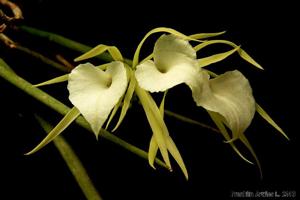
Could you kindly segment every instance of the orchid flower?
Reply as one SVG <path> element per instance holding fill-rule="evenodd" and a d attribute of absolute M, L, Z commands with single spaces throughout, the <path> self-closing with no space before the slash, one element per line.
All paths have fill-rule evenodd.
<path fill-rule="evenodd" d="M 79 65 L 69 74 L 68 89 L 70 94 L 69 98 L 72 103 L 80 112 L 89 123 L 94 133 L 98 135 L 102 126 L 107 119 L 110 113 L 119 101 L 124 94 L 126 90 L 128 84 L 126 70 L 123 63 L 119 61 L 110 62 L 105 72 L 89 63 Z"/>
<path fill-rule="evenodd" d="M 39 86 L 46 85 L 66 81 L 68 81 L 69 99 L 74 106 L 59 123 L 34 149 L 27 153 L 27 155 L 36 152 L 50 142 L 65 129 L 81 114 L 86 119 L 97 138 L 103 125 L 111 112 L 111 116 L 107 123 L 109 123 L 115 112 L 120 105 L 122 97 L 124 96 L 128 83 L 128 77 L 127 70 L 123 62 L 123 57 L 117 48 L 113 46 L 99 45 L 88 52 L 77 58 L 74 60 L 78 61 L 93 57 L 108 50 L 112 57 L 115 61 L 96 67 L 90 63 L 82 64 L 79 65 L 72 70 L 70 74 L 64 75 L 35 86 Z"/>
<path fill-rule="evenodd" d="M 197 106 L 201 106 L 210 111 L 216 112 L 223 116 L 226 123 L 236 137 L 237 136 L 244 132 L 251 122 L 255 112 L 255 103 L 250 85 L 248 81 L 240 72 L 236 71 L 228 72 L 211 80 L 206 70 L 199 67 L 198 61 L 196 57 L 196 52 L 193 47 L 189 44 L 187 40 L 182 39 L 173 35 L 164 35 L 159 38 L 155 44 L 153 54 L 154 61 L 148 60 L 138 65 L 135 74 L 140 87 L 151 92 L 160 92 L 165 91 L 179 84 L 184 83 L 190 87 L 194 101 L 196 102 Z"/>
<path fill-rule="evenodd" d="M 247 79 L 237 70 L 226 73 L 215 78 L 211 79 L 207 71 L 200 67 L 200 63 L 201 59 L 197 60 L 196 51 L 189 43 L 186 39 L 171 34 L 169 35 L 163 35 L 156 41 L 153 52 L 153 60 L 147 60 L 137 65 L 135 75 L 138 83 L 140 87 L 150 92 L 161 92 L 166 91 L 177 85 L 184 83 L 191 89 L 193 98 L 197 106 L 201 106 L 210 112 L 216 113 L 220 122 L 225 124 L 231 130 L 232 134 L 231 140 L 240 139 L 244 138 L 244 132 L 250 124 L 253 118 L 256 109 L 251 87 Z M 238 45 L 231 51 L 215 56 L 213 61 L 206 59 L 211 63 L 222 60 L 239 49 Z"/>

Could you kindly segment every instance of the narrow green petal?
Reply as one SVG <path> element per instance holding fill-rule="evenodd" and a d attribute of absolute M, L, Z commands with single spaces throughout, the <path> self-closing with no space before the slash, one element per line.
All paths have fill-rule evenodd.
<path fill-rule="evenodd" d="M 123 61 L 123 57 L 121 53 L 118 48 L 114 46 L 110 46 L 108 49 L 108 51 L 112 57 L 115 61 Z"/>
<path fill-rule="evenodd" d="M 214 54 L 214 55 L 199 59 L 198 58 L 199 67 L 204 67 L 209 65 L 223 60 L 235 52 L 239 50 L 240 46 L 237 46 L 237 47 L 229 51 L 222 53 Z"/>
<path fill-rule="evenodd" d="M 198 51 L 209 45 L 214 44 L 226 44 L 232 46 L 234 48 L 235 48 L 239 45 L 237 45 L 232 42 L 225 40 L 208 40 L 210 41 L 206 41 L 194 47 L 195 51 Z M 247 52 L 240 48 L 237 52 L 238 52 L 241 58 L 242 58 L 254 66 L 260 69 L 263 69 L 261 65 L 256 62 Z"/>
<path fill-rule="evenodd" d="M 29 155 L 34 153 L 36 152 L 52 141 L 57 136 L 69 126 L 80 114 L 79 110 L 75 107 L 73 107 L 63 118 L 49 134 L 37 145 L 34 149 L 24 155 Z"/>
<path fill-rule="evenodd" d="M 117 111 L 121 105 L 124 98 L 124 94 L 120 99 L 118 103 L 116 105 L 111 113 L 106 125 L 105 129 L 107 130 L 108 127 L 111 122 Z M 130 71 L 129 71 L 130 69 L 126 67 L 126 71 L 128 81 L 130 78 Z"/>
<path fill-rule="evenodd" d="M 221 31 L 223 32 L 209 33 L 201 33 L 190 35 L 189 36 L 189 37 L 199 40 L 208 38 L 213 37 L 215 37 L 223 34 L 227 31 Z"/>
<path fill-rule="evenodd" d="M 124 98 L 123 104 L 120 116 L 118 121 L 116 125 L 112 131 L 114 132 L 120 125 L 122 122 L 127 112 L 130 105 L 130 102 L 132 98 L 136 85 L 136 79 L 134 78 L 134 74 L 132 70 L 128 68 L 129 73 L 128 73 L 130 76 L 130 80 L 128 88 Z"/>
<path fill-rule="evenodd" d="M 156 141 L 158 145 L 163 158 L 166 164 L 170 169 L 172 167 L 171 166 L 168 154 L 165 138 L 164 132 L 166 128 L 164 122 L 154 101 L 150 95 L 146 91 L 142 89 L 137 85 L 136 88 L 136 93 L 138 96 L 143 106 L 143 108 L 145 112 L 149 123 Z"/>
<path fill-rule="evenodd" d="M 260 115 L 263 119 L 264 119 L 277 130 L 287 139 L 289 140 L 289 138 L 285 133 L 273 120 L 267 113 L 260 105 L 256 103 L 256 110 Z"/>
<path fill-rule="evenodd" d="M 151 54 L 146 57 L 146 58 L 141 61 L 142 64 L 144 62 L 152 59 L 154 55 L 152 52 Z"/>
<path fill-rule="evenodd" d="M 226 141 L 229 141 L 231 139 L 228 132 L 227 132 L 226 128 L 223 123 L 222 121 L 222 117 L 217 113 L 207 110 L 208 113 L 211 118 L 216 125 L 219 129 Z M 253 164 L 253 163 L 243 156 L 240 152 L 236 146 L 232 141 L 231 143 L 229 143 L 235 152 L 245 161 L 251 164 Z"/>
<path fill-rule="evenodd" d="M 181 169 L 186 179 L 188 180 L 188 173 L 186 167 L 179 151 L 174 142 L 169 135 L 168 137 L 167 135 L 167 139 L 166 141 L 167 147 L 170 153 L 173 157 Z"/>
<path fill-rule="evenodd" d="M 154 136 L 152 136 L 150 141 L 148 157 L 149 159 L 149 163 L 151 167 L 155 169 L 154 164 L 155 158 L 157 154 L 158 148 L 157 142 L 155 140 Z M 160 112 L 160 114 L 161 114 L 163 118 L 164 116 L 164 111 L 165 99 L 167 92 L 166 90 L 164 93 L 164 95 L 159 108 Z"/>
<path fill-rule="evenodd" d="M 114 46 L 109 46 L 101 44 L 100 44 L 84 54 L 76 58 L 74 61 L 80 61 L 94 57 L 103 53 L 107 50 L 115 61 L 123 61 L 123 59 L 122 55 L 118 49 Z"/>
<path fill-rule="evenodd" d="M 149 107 L 150 106 L 145 106 L 149 108 L 147 108 L 145 109 L 146 115 L 150 125 L 153 132 L 153 135 L 158 146 L 164 161 L 170 170 L 171 170 L 171 164 L 169 159 L 168 150 L 166 144 L 166 139 L 165 134 L 162 127 L 161 128 L 160 124 L 155 116 Z M 152 154 L 153 156 L 154 152 L 149 152 L 150 156 Z M 153 151 L 154 151 L 154 149 L 150 149 Z"/>
<path fill-rule="evenodd" d="M 164 93 L 163 98 L 161 102 L 160 107 L 159 106 L 160 113 L 164 119 L 164 113 L 165 101 L 168 90 L 167 89 Z"/>
<path fill-rule="evenodd" d="M 242 134 L 239 138 L 242 142 L 247 148 L 250 152 L 254 158 L 259 169 L 260 175 L 262 179 L 262 170 L 261 165 L 256 154 L 248 140 L 244 134 Z"/>
<path fill-rule="evenodd" d="M 150 166 L 154 169 L 156 169 L 154 165 L 154 163 L 159 147 L 156 141 L 154 136 L 152 136 L 150 142 L 148 153 L 148 161 Z"/>
<path fill-rule="evenodd" d="M 150 109 L 154 115 L 156 119 L 162 127 L 162 133 L 167 146 L 167 148 L 170 153 L 178 164 L 183 172 L 187 180 L 188 178 L 188 174 L 185 165 L 181 156 L 175 144 L 169 135 L 168 129 L 167 128 L 163 120 L 163 115 L 160 113 L 163 112 L 164 104 L 164 100 L 166 99 L 163 99 L 161 106 L 161 110 L 158 109 L 153 99 L 152 98 L 149 93 L 146 92 L 146 94 L 150 96 L 151 98 L 149 98 L 150 105 Z"/>
<path fill-rule="evenodd" d="M 109 125 L 110 125 L 111 122 L 116 113 L 120 106 L 122 102 L 122 99 L 124 98 L 120 98 L 120 99 L 113 109 L 107 122 L 105 128 L 107 130 Z"/>
<path fill-rule="evenodd" d="M 144 43 L 148 37 L 155 33 L 164 32 L 169 33 L 184 39 L 189 40 L 196 40 L 179 32 L 173 29 L 164 27 L 160 27 L 158 28 L 153 29 L 146 34 L 139 44 L 135 52 L 133 60 L 133 64 L 132 65 L 134 70 L 135 68 L 139 62 L 139 57 L 140 51 Z M 197 39 L 196 41 L 198 41 Z"/>
<path fill-rule="evenodd" d="M 69 76 L 69 74 L 65 74 L 65 75 L 60 76 L 49 80 L 38 84 L 34 85 L 36 87 L 40 87 L 42 86 L 54 84 L 63 82 L 68 80 Z M 100 69 L 102 70 L 106 70 L 106 69 L 109 65 L 109 63 L 105 63 L 107 64 L 103 64 L 96 67 Z"/>
<path fill-rule="evenodd" d="M 205 70 L 209 75 L 210 76 L 214 78 L 218 76 L 219 75 L 209 70 L 205 69 Z"/>
<path fill-rule="evenodd" d="M 80 56 L 74 59 L 74 61 L 78 62 L 79 61 L 80 61 L 94 57 L 103 53 L 107 50 L 107 46 L 102 44 L 98 45 L 92 49 Z"/>
<path fill-rule="evenodd" d="M 48 85 L 54 84 L 66 81 L 68 80 L 69 74 L 65 74 L 65 75 L 60 76 L 49 80 L 35 85 L 33 86 L 38 87 Z"/>

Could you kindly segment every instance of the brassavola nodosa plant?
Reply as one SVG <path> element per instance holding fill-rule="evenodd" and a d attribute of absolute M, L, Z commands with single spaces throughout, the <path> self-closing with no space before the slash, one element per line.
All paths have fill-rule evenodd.
<path fill-rule="evenodd" d="M 257 112 L 284 136 L 288 138 L 282 130 L 261 107 L 257 104 L 253 95 L 251 86 L 247 78 L 239 70 L 228 71 L 218 75 L 208 69 L 210 65 L 223 60 L 236 52 L 242 59 L 257 68 L 263 69 L 254 59 L 239 46 L 227 40 L 216 40 L 212 38 L 223 34 L 225 32 L 213 33 L 200 33 L 187 36 L 173 29 L 161 27 L 152 30 L 146 34 L 137 47 L 131 63 L 125 62 L 121 53 L 116 46 L 109 46 L 101 44 L 74 60 L 81 61 L 91 58 L 108 51 L 114 61 L 97 66 L 89 62 L 78 65 L 68 74 L 50 80 L 37 85 L 40 86 L 68 81 L 69 100 L 75 106 L 48 135 L 43 141 L 27 154 L 34 153 L 50 142 L 66 128 L 81 114 L 86 120 L 97 138 L 103 128 L 107 129 L 111 121 L 119 109 L 121 109 L 119 119 L 113 130 L 114 131 L 119 127 L 128 110 L 134 94 L 136 95 L 143 108 L 153 134 L 149 143 L 148 160 L 150 165 L 155 168 L 154 161 L 159 151 L 167 167 L 171 170 L 170 154 L 174 159 L 188 180 L 188 173 L 182 157 L 176 145 L 178 141 L 174 141 L 164 120 L 164 108 L 167 91 L 181 84 L 185 84 L 190 90 L 196 107 L 200 109 L 205 109 L 224 137 L 226 141 L 242 159 L 252 164 L 239 150 L 235 144 L 235 140 L 240 140 L 246 147 L 252 155 L 260 171 L 261 167 L 258 158 L 246 137 L 245 132 L 252 122 L 255 112 Z M 197 57 L 197 52 L 204 51 L 205 47 L 217 44 L 224 44 L 232 48 L 228 51 L 201 58 Z M 153 34 L 160 35 L 154 45 L 152 53 L 141 61 L 139 57 L 144 43 Z M 162 101 L 158 105 L 150 93 L 163 93 Z"/>

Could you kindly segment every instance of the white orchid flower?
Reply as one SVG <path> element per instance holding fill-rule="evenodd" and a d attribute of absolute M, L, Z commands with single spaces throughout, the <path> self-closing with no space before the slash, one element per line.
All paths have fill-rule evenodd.
<path fill-rule="evenodd" d="M 101 128 L 112 110 L 124 94 L 126 90 L 128 83 L 126 71 L 125 67 L 123 63 L 119 61 L 110 62 L 105 72 L 89 63 L 79 65 L 69 74 L 68 89 L 70 94 L 69 98 L 72 103 L 80 112 L 89 123 L 93 131 L 97 136 Z"/>
<path fill-rule="evenodd" d="M 246 78 L 238 71 L 229 72 L 214 79 L 208 79 L 210 78 L 206 70 L 200 69 L 198 61 L 204 60 L 208 63 L 213 63 L 217 60 L 220 61 L 237 50 L 237 48 L 228 52 L 211 56 L 212 59 L 196 59 L 196 52 L 190 44 L 186 40 L 178 38 L 173 35 L 164 35 L 156 42 L 153 55 L 154 61 L 149 60 L 137 66 L 136 77 L 140 86 L 144 89 L 153 92 L 165 91 L 179 84 L 184 83 L 188 85 L 192 91 L 193 98 L 197 105 L 205 108 L 206 110 L 218 113 L 220 115 L 221 123 L 225 123 L 231 130 L 233 134 L 232 138 L 225 136 L 225 133 L 222 133 L 226 140 L 240 139 L 244 138 L 243 133 L 250 124 L 253 118 L 255 111 L 255 103 L 250 85 Z M 245 160 L 249 162 L 239 151 L 234 144 L 230 143 L 236 152 Z M 248 145 L 249 150 L 252 147 Z M 242 55 L 246 55 L 244 51 Z"/>
<path fill-rule="evenodd" d="M 192 86 L 191 80 L 197 81 L 197 75 L 199 71 L 198 63 L 196 57 L 196 53 L 192 46 L 185 40 L 179 38 L 173 35 L 164 35 L 159 38 L 155 44 L 153 53 L 154 61 L 150 60 L 145 61 L 138 65 L 135 74 L 140 87 L 148 91 L 153 92 L 161 92 L 173 87 L 179 84 L 189 82 Z"/>
<path fill-rule="evenodd" d="M 127 88 L 129 75 L 124 64 L 122 55 L 116 47 L 100 44 L 74 60 L 79 61 L 94 57 L 106 51 L 108 51 L 111 56 L 115 61 L 96 67 L 89 63 L 79 65 L 71 71 L 71 73 L 44 82 L 36 85 L 39 86 L 48 85 L 68 81 L 69 98 L 74 106 L 55 127 L 34 149 L 27 153 L 27 155 L 34 153 L 46 145 L 65 130 L 81 113 L 85 119 L 86 119 L 95 135 L 98 136 L 102 127 L 106 120 L 108 125 L 111 120 L 114 116 L 121 103 L 122 97 L 125 97 L 120 118 L 116 127 L 120 124 L 129 106 L 129 100 L 132 95 L 132 85 L 129 89 L 129 92 L 124 95 Z M 106 119 L 110 115 L 109 121 Z"/>
<path fill-rule="evenodd" d="M 196 56 L 196 52 L 187 40 L 175 36 L 171 34 L 172 35 L 164 35 L 159 38 L 154 46 L 153 57 L 154 60 L 145 61 L 138 65 L 135 73 L 137 81 L 141 88 L 151 92 L 160 92 L 165 91 L 179 84 L 184 83 L 188 85 L 191 89 L 193 98 L 197 105 L 197 106 L 201 106 L 210 111 L 219 113 L 224 119 L 224 123 L 230 128 L 233 133 L 234 137 L 238 137 L 238 135 L 243 133 L 250 124 L 255 112 L 255 103 L 250 85 L 246 78 L 239 71 L 228 72 L 213 79 L 209 79 L 208 73 L 200 67 Z M 226 56 L 227 56 L 234 52 L 228 52 Z"/>

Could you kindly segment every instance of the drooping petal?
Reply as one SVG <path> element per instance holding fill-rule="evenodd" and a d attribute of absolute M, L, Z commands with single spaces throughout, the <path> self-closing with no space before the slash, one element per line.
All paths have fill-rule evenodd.
<path fill-rule="evenodd" d="M 208 110 L 208 113 L 220 131 L 221 133 L 227 141 L 231 140 L 230 136 L 224 124 L 223 123 L 223 117 L 219 114 Z M 254 164 L 250 161 L 245 157 L 243 155 L 239 150 L 234 143 L 235 142 L 231 142 L 229 143 L 233 149 L 242 159 L 250 164 Z"/>
<path fill-rule="evenodd" d="M 122 62 L 116 61 L 110 63 L 105 72 L 95 67 L 89 63 L 80 65 L 73 70 L 72 71 L 69 76 L 68 89 L 70 94 L 69 98 L 73 105 L 77 107 L 82 114 L 89 123 L 93 131 L 97 136 L 103 124 L 106 120 L 109 114 L 114 107 L 125 92 L 128 83 L 127 79 L 126 70 Z"/>
<path fill-rule="evenodd" d="M 263 108 L 258 104 L 256 104 L 256 110 L 259 114 L 264 119 L 278 131 L 288 140 L 290 140 L 288 136 L 286 134 L 276 123 Z"/>
<path fill-rule="evenodd" d="M 134 92 L 136 85 L 136 79 L 134 77 L 134 73 L 131 69 L 127 68 L 128 69 L 127 74 L 128 72 L 129 79 L 130 79 L 128 88 L 124 97 L 123 103 L 119 119 L 116 125 L 112 131 L 114 132 L 120 125 L 125 117 L 126 114 L 128 109 L 129 109 L 130 103 L 131 100 L 134 93 Z"/>
<path fill-rule="evenodd" d="M 196 52 L 202 49 L 207 46 L 214 44 L 226 44 L 232 46 L 233 48 L 237 48 L 239 46 L 234 43 L 226 40 L 208 40 L 194 47 L 194 48 Z M 241 58 L 248 62 L 254 66 L 258 68 L 263 70 L 263 67 L 259 64 L 244 50 L 240 48 L 237 51 Z"/>
<path fill-rule="evenodd" d="M 68 80 L 68 75 L 70 74 L 66 74 L 61 76 L 60 76 L 49 80 L 38 84 L 34 85 L 36 87 L 40 87 L 42 86 L 54 84 L 63 82 Z"/>
<path fill-rule="evenodd" d="M 75 107 L 73 107 L 63 118 L 48 134 L 34 149 L 24 155 L 29 155 L 34 153 L 36 152 L 45 146 L 52 141 L 68 127 L 80 114 L 79 110 Z"/>
<path fill-rule="evenodd" d="M 173 157 L 180 167 L 184 174 L 187 180 L 188 178 L 188 173 L 182 158 L 175 144 L 169 135 L 168 129 L 163 119 L 163 116 L 160 111 L 155 102 L 149 93 L 137 86 L 136 88 L 136 92 L 142 104 L 147 117 L 149 123 L 152 130 L 155 141 L 152 141 L 151 147 L 149 149 L 149 162 L 151 166 L 153 166 L 152 159 L 155 159 L 155 154 L 157 153 L 157 149 L 155 143 L 157 144 L 164 160 L 166 164 L 171 170 L 171 166 L 168 153 L 169 152 Z"/>
<path fill-rule="evenodd" d="M 155 169 L 154 163 L 156 155 L 158 151 L 159 146 L 158 145 L 156 141 L 154 136 L 152 136 L 150 142 L 148 154 L 148 158 L 150 166 Z M 159 108 L 160 113 L 163 118 L 164 118 L 164 110 L 165 100 L 167 92 L 168 91 L 164 92 L 164 95 L 160 105 Z"/>
<path fill-rule="evenodd" d="M 218 113 L 224 117 L 224 121 L 231 130 L 233 134 L 233 138 L 236 139 L 243 133 L 250 124 L 253 118 L 255 111 L 255 101 L 253 96 L 251 87 L 248 81 L 239 71 L 235 70 L 236 71 L 231 71 L 221 75 L 216 78 L 209 80 L 208 75 L 204 79 L 201 96 L 198 98 L 193 97 L 198 106 L 201 106 L 210 111 Z M 202 73 L 206 73 L 204 70 Z"/>
<path fill-rule="evenodd" d="M 178 38 L 172 35 L 162 35 L 158 40 L 155 45 L 154 50 L 154 61 L 148 60 L 138 65 L 135 73 L 137 81 L 142 88 L 148 91 L 153 92 L 157 92 L 164 91 L 177 85 L 183 83 L 185 83 L 195 78 L 199 73 L 199 69 L 198 64 L 196 58 L 196 53 L 190 44 L 186 40 Z"/>

